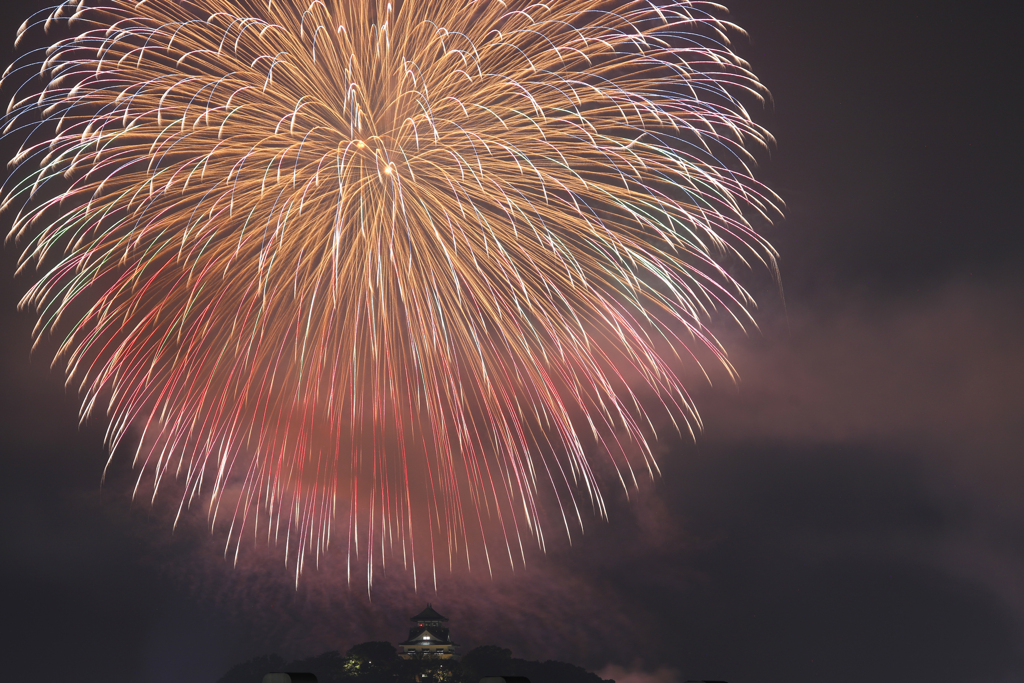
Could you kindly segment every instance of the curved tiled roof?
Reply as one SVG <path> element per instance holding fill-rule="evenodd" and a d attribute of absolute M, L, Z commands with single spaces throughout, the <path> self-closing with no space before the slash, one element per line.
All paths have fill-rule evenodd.
<path fill-rule="evenodd" d="M 436 621 L 449 621 L 447 618 L 441 615 L 433 609 L 431 605 L 429 605 L 419 614 L 410 618 L 410 620 L 415 622 Z"/>
<path fill-rule="evenodd" d="M 409 639 L 398 644 L 401 646 L 422 645 L 425 643 L 432 645 L 455 645 L 451 640 L 447 629 L 440 629 L 440 634 L 429 628 L 411 630 Z M 424 640 L 425 635 L 429 636 L 428 640 Z"/>

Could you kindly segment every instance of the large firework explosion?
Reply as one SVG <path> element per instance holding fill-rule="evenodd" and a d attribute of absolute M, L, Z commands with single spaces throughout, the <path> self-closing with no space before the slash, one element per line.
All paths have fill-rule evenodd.
<path fill-rule="evenodd" d="M 28 52 L 4 77 L 20 85 L 7 112 L 5 134 L 23 141 L 3 199 L 26 265 L 41 272 L 22 303 L 38 311 L 37 336 L 59 333 L 58 359 L 83 396 L 83 414 L 107 413 L 109 449 L 135 448 L 140 490 L 154 496 L 165 480 L 181 495 L 180 511 L 203 501 L 212 527 L 224 520 L 229 553 L 249 534 L 281 541 L 298 577 L 306 558 L 320 558 L 339 529 L 348 563 L 366 562 L 368 581 L 387 554 L 416 570 L 481 557 L 491 565 L 495 546 L 515 566 L 531 536 L 543 547 L 547 500 L 567 533 L 582 527 L 584 514 L 605 515 L 598 470 L 613 472 L 627 489 L 657 470 L 651 450 L 655 406 L 690 432 L 700 423 L 677 373 L 688 343 L 728 360 L 705 324 L 713 308 L 745 321 L 751 300 L 722 264 L 753 256 L 773 266 L 773 250 L 750 228 L 749 217 L 773 214 L 773 197 L 750 177 L 748 147 L 767 145 L 770 136 L 747 116 L 739 98 L 759 98 L 763 88 L 729 47 L 720 7 L 702 2 L 565 0 L 537 3 L 491 0 L 148 1 L 82 2 L 50 9 L 23 25 L 18 41 L 53 35 L 51 46 Z"/>

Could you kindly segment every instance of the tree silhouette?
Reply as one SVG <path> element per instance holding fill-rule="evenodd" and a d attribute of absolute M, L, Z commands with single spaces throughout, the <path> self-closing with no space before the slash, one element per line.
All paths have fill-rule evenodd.
<path fill-rule="evenodd" d="M 401 659 L 390 642 L 372 641 L 355 645 L 342 656 L 336 651 L 327 652 L 317 656 L 287 663 L 277 655 L 263 656 L 233 667 L 218 683 L 261 683 L 263 675 L 271 671 L 308 671 L 316 675 L 319 683 L 479 683 L 481 678 L 489 676 L 519 676 L 528 678 L 531 683 L 613 683 L 572 664 L 553 660 L 542 662 L 513 658 L 511 650 L 491 645 L 476 647 L 459 660 L 425 659 Z"/>

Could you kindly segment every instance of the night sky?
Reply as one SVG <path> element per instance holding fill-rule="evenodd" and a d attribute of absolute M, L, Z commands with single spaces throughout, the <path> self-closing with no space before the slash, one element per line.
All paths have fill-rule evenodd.
<path fill-rule="evenodd" d="M 736 48 L 771 91 L 774 101 L 752 113 L 778 140 L 757 174 L 786 201 L 786 218 L 764 232 L 779 251 L 785 300 L 764 272 L 743 277 L 757 296 L 761 329 L 746 336 L 725 324 L 717 329 L 742 377 L 737 385 L 712 372 L 714 386 L 690 385 L 706 425 L 695 443 L 671 438 L 657 444 L 664 475 L 628 501 L 611 491 L 610 522 L 591 520 L 583 537 L 532 555 L 525 569 L 450 575 L 415 594 L 406 571 L 390 569 L 367 597 L 365 581 L 345 584 L 338 552 L 304 575 L 297 589 L 277 550 L 250 546 L 234 569 L 197 514 L 172 533 L 166 506 L 130 501 L 128 458 L 116 460 L 109 483 L 101 488 L 103 423 L 78 424 L 78 401 L 44 354 L 30 355 L 32 317 L 15 309 L 30 279 L 14 276 L 17 251 L 10 243 L 2 252 L 0 303 L 3 469 L 0 478 L 0 583 L 5 624 L 0 669 L 13 680 L 38 670 L 55 681 L 212 683 L 232 665 L 259 654 L 306 656 L 364 641 L 404 639 L 407 619 L 429 601 L 448 618 L 462 653 L 479 644 L 500 644 L 522 658 L 568 660 L 623 683 L 674 683 L 701 677 L 739 683 L 879 681 L 977 683 L 1024 681 L 1024 383 L 1020 112 L 1019 17 L 959 2 L 728 2 L 750 39 L 736 37 Z M 13 34 L 32 4 L 7 0 L 1 52 L 9 63 Z"/>

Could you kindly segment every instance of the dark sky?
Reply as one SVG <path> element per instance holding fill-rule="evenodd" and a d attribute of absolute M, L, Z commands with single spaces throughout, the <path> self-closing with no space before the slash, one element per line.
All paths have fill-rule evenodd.
<path fill-rule="evenodd" d="M 298 589 L 275 551 L 253 548 L 234 569 L 197 520 L 172 533 L 164 512 L 125 498 L 126 462 L 101 490 L 103 424 L 78 425 L 76 398 L 43 356 L 29 357 L 31 318 L 15 307 L 29 280 L 14 277 L 15 248 L 3 249 L 0 298 L 3 466 L 0 482 L 0 576 L 5 632 L 0 641 L 5 676 L 43 670 L 52 680 L 211 683 L 231 665 L 258 654 L 308 655 L 368 640 L 399 640 L 406 620 L 428 601 L 448 617 L 464 652 L 477 644 L 500 643 L 525 658 L 569 660 L 627 683 L 668 683 L 706 677 L 735 683 L 892 681 L 1004 683 L 1024 680 L 1024 348 L 1020 144 L 1018 16 L 965 3 L 731 1 L 732 17 L 751 34 L 735 46 L 773 93 L 773 103 L 753 115 L 777 136 L 758 173 L 787 203 L 786 218 L 765 233 L 780 251 L 785 306 L 770 281 L 752 274 L 762 330 L 747 337 L 724 326 L 720 331 L 743 380 L 693 388 L 706 428 L 696 441 L 659 443 L 663 476 L 631 501 L 612 500 L 610 523 L 594 521 L 572 548 L 559 543 L 520 571 L 442 577 L 439 589 L 414 591 L 402 570 L 378 580 L 370 599 L 362 582 L 347 586 L 335 566 L 307 572 Z M 4 59 L 28 4 L 7 1 L 2 39 Z"/>

